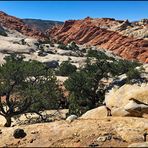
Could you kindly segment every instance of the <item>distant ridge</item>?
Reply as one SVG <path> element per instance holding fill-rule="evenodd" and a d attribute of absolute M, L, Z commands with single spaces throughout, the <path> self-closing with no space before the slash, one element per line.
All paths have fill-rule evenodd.
<path fill-rule="evenodd" d="M 25 23 L 30 27 L 32 27 L 40 31 L 45 32 L 46 30 L 51 28 L 56 25 L 60 25 L 64 24 L 64 22 L 58 21 L 49 20 L 35 19 L 29 19 L 25 18 L 27 19 L 22 19 L 24 23 Z"/>
<path fill-rule="evenodd" d="M 2 11 L 0 11 L 0 25 L 12 30 L 16 30 L 21 33 L 27 36 L 28 36 L 40 39 L 44 39 L 48 38 L 45 33 L 47 29 L 49 29 L 53 27 L 54 26 L 58 26 L 63 24 L 63 22 L 57 21 L 48 20 L 34 19 L 21 19 L 14 16 L 9 15 Z"/>

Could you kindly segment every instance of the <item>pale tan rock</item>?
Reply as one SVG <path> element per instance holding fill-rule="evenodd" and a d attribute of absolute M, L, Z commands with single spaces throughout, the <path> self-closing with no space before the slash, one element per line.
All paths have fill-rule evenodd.
<path fill-rule="evenodd" d="M 140 143 L 134 143 L 129 145 L 128 147 L 148 147 L 148 142 L 144 142 Z"/>
<path fill-rule="evenodd" d="M 128 104 L 124 107 L 125 110 L 129 112 L 132 116 L 139 116 L 140 117 L 144 115 L 142 114 L 148 114 L 148 105 L 144 104 L 141 102 L 135 102 L 138 100 L 134 101 L 136 100 L 130 100 Z"/>
<path fill-rule="evenodd" d="M 107 117 L 107 110 L 105 106 L 101 106 L 101 107 L 96 108 L 88 111 L 79 118 L 86 119 L 98 119 L 103 117 Z"/>
<path fill-rule="evenodd" d="M 111 112 L 112 116 L 121 116 L 119 117 L 129 116 L 129 112 L 128 112 L 123 108 L 112 108 Z"/>

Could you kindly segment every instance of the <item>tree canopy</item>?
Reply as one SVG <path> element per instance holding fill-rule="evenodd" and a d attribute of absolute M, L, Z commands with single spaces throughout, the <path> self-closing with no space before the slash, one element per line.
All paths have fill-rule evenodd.
<path fill-rule="evenodd" d="M 58 95 L 60 94 L 57 83 L 56 78 L 53 73 L 50 69 L 47 70 L 43 64 L 39 62 L 35 61 L 24 61 L 22 56 L 14 54 L 10 55 L 5 58 L 6 62 L 2 65 L 0 67 L 0 97 L 1 95 L 0 102 L 0 115 L 4 116 L 5 117 L 7 121 L 5 125 L 6 126 L 11 126 L 11 117 L 27 112 L 37 112 L 46 109 L 53 109 L 57 108 L 58 104 L 57 103 Z"/>

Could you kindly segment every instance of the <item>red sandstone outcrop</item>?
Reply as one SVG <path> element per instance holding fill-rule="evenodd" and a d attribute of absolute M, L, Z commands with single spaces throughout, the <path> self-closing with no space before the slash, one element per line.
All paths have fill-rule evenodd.
<path fill-rule="evenodd" d="M 28 36 L 39 39 L 43 39 L 47 37 L 42 33 L 42 32 L 30 27 L 27 25 L 20 19 L 13 16 L 8 15 L 5 13 L 1 11 L 0 12 L 0 24 L 5 27 L 9 29 L 16 30 L 25 35 Z"/>
<path fill-rule="evenodd" d="M 48 34 L 54 39 L 65 43 L 66 44 L 72 41 L 74 41 L 78 44 L 94 45 L 105 49 L 110 50 L 117 55 L 118 55 L 126 59 L 133 60 L 138 60 L 142 62 L 148 62 L 148 40 L 138 39 L 131 37 L 124 36 L 118 32 L 112 31 L 112 27 L 114 27 L 118 25 L 123 24 L 123 21 L 117 21 L 113 19 L 103 18 L 105 19 L 94 19 L 87 17 L 86 19 L 82 20 L 70 20 L 65 22 L 63 26 L 57 27 L 52 28 L 54 29 L 48 30 Z"/>

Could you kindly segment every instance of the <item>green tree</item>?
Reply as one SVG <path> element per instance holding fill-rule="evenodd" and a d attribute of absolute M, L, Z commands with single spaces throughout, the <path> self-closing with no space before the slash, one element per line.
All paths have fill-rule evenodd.
<path fill-rule="evenodd" d="M 11 118 L 17 115 L 28 112 L 35 112 L 37 113 L 45 109 L 54 109 L 58 107 L 57 101 L 59 92 L 57 84 L 56 79 L 51 70 L 47 70 L 42 63 L 35 61 L 24 61 L 22 56 L 16 55 L 17 54 L 12 54 L 12 55 L 5 58 L 6 61 L 7 62 L 0 66 L 0 115 L 4 116 L 6 120 L 6 122 L 5 126 L 7 127 L 11 126 Z"/>
<path fill-rule="evenodd" d="M 133 73 L 133 69 L 140 64 L 136 62 L 131 62 L 124 60 L 118 60 L 114 58 L 108 56 L 102 52 L 91 51 L 91 55 L 90 57 L 88 56 L 86 60 L 86 64 L 85 67 L 76 72 L 69 76 L 69 77 L 65 82 L 64 84 L 66 88 L 69 92 L 69 111 L 70 113 L 74 113 L 78 115 L 80 115 L 88 110 L 96 107 L 102 104 L 103 101 L 105 97 L 106 88 L 107 88 L 104 82 L 103 83 L 103 79 L 109 79 L 107 78 L 118 76 L 124 73 L 128 73 L 130 77 L 135 78 L 138 76 L 137 71 Z M 132 69 L 132 75 L 131 73 L 130 69 L 131 71 Z M 95 60 L 95 61 L 92 60 L 96 59 Z"/>
<path fill-rule="evenodd" d="M 136 68 L 136 67 L 141 65 L 142 64 L 135 61 L 131 61 L 119 59 L 120 60 L 115 60 L 112 62 L 111 69 L 113 74 L 116 75 L 120 75 L 126 73 L 131 70 Z"/>
<path fill-rule="evenodd" d="M 93 50 L 90 48 L 87 53 L 87 57 L 95 57 L 97 59 L 102 60 L 100 59 L 105 60 L 105 59 L 108 60 L 114 60 L 114 58 L 112 57 L 107 56 L 104 52 L 95 50 Z"/>
<path fill-rule="evenodd" d="M 5 30 L 1 27 L 1 24 L 0 26 L 0 35 L 5 36 L 7 36 L 7 34 Z"/>
<path fill-rule="evenodd" d="M 60 65 L 60 66 L 58 70 L 58 74 L 62 76 L 68 76 L 75 72 L 76 72 L 77 68 L 76 66 L 71 64 L 70 61 L 63 61 Z"/>
<path fill-rule="evenodd" d="M 58 48 L 65 50 L 68 50 L 67 46 L 65 44 L 61 43 L 58 45 Z"/>
<path fill-rule="evenodd" d="M 76 51 L 80 49 L 79 48 L 74 41 L 70 43 L 68 47 L 69 51 L 70 50 Z"/>
<path fill-rule="evenodd" d="M 66 88 L 70 93 L 69 100 L 70 103 L 69 110 L 70 113 L 77 113 L 77 115 L 80 115 L 88 110 L 93 108 L 97 106 L 103 102 L 105 93 L 105 86 L 100 79 L 105 78 L 107 79 L 109 77 L 108 75 L 109 69 L 109 65 L 107 61 L 98 61 L 97 63 L 91 64 L 89 60 L 87 60 L 88 62 L 85 68 L 80 70 L 81 71 L 76 72 L 71 75 L 70 76 L 68 80 L 66 80 L 64 84 Z M 75 103 L 77 104 L 72 104 Z"/>
<path fill-rule="evenodd" d="M 141 77 L 141 72 L 136 69 L 131 69 L 126 73 L 127 77 L 127 83 L 132 83 L 132 80 L 135 79 L 140 79 Z"/>

